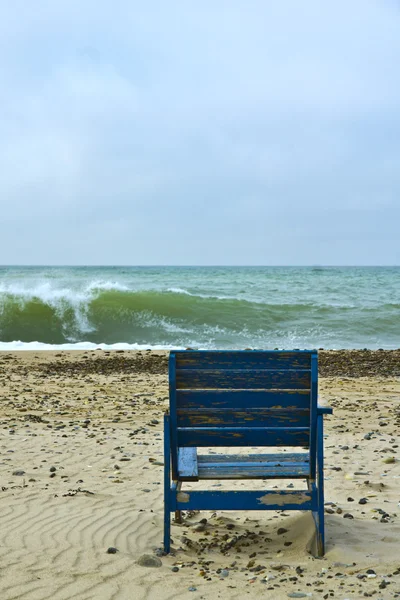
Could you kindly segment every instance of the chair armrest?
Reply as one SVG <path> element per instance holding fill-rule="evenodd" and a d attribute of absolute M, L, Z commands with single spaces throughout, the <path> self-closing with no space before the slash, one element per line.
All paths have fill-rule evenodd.
<path fill-rule="evenodd" d="M 317 406 L 317 415 L 333 414 L 333 410 L 332 407 L 329 407 Z"/>

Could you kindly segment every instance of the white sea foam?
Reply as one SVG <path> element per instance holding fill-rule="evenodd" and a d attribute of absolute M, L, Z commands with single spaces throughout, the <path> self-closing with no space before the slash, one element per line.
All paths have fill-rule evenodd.
<path fill-rule="evenodd" d="M 93 350 L 97 349 L 108 350 L 144 350 L 148 349 L 155 350 L 176 350 L 183 349 L 183 346 L 169 345 L 134 344 L 122 343 L 107 344 L 103 343 L 97 344 L 85 341 L 76 343 L 56 344 L 49 344 L 36 341 L 32 342 L 12 341 L 14 342 L 0 342 L 0 351 L 48 351 L 55 350 L 59 351 L 68 350 Z"/>
<path fill-rule="evenodd" d="M 112 291 L 112 290 L 119 291 L 134 291 L 129 287 L 123 284 L 113 281 L 109 281 L 97 280 L 99 281 L 94 281 L 89 284 L 86 289 L 89 293 L 97 290 L 101 290 Z"/>
<path fill-rule="evenodd" d="M 177 287 L 170 287 L 172 288 L 167 288 L 167 292 L 177 293 L 178 294 L 182 294 L 190 296 L 194 296 L 195 295 L 191 293 L 184 289 Z"/>
<path fill-rule="evenodd" d="M 103 291 L 115 290 L 118 291 L 129 291 L 128 287 L 113 281 L 96 280 L 86 285 L 83 289 L 76 289 L 65 286 L 56 285 L 49 281 L 27 281 L 23 283 L 12 282 L 12 283 L 0 283 L 0 296 L 12 296 L 14 300 L 19 304 L 22 309 L 25 304 L 36 299 L 53 308 L 58 316 L 63 320 L 63 315 L 67 309 L 72 309 L 76 328 L 81 333 L 89 333 L 94 331 L 94 327 L 90 324 L 88 314 L 90 302 L 98 296 Z M 71 337 L 71 332 L 66 332 L 69 337 Z M 0 314 L 2 311 L 2 307 L 0 302 Z M 70 327 L 66 323 L 64 327 Z"/>

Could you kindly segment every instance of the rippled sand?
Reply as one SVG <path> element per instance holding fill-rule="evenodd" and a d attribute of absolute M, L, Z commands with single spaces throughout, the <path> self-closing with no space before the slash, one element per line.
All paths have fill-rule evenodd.
<path fill-rule="evenodd" d="M 373 593 L 374 598 L 400 597 L 400 464 L 399 460 L 400 382 L 396 376 L 320 378 L 320 402 L 334 406 L 334 416 L 326 418 L 326 503 L 327 548 L 326 558 L 317 561 L 306 551 L 313 538 L 313 523 L 308 513 L 238 512 L 187 514 L 183 525 L 172 525 L 173 554 L 162 558 L 160 568 L 141 567 L 135 562 L 144 554 L 154 555 L 163 542 L 163 476 L 162 415 L 168 404 L 168 386 L 164 352 L 87 352 L 0 353 L 1 400 L 0 587 L 1 599 L 77 599 L 124 600 L 161 599 L 270 597 L 278 600 L 294 593 L 312 594 L 312 598 L 360 598 Z M 262 482 L 229 484 L 256 489 Z M 203 518 L 208 519 L 204 527 L 194 527 Z M 113 554 L 106 553 L 110 546 L 119 550 Z M 264 482 L 268 489 L 275 483 Z"/>

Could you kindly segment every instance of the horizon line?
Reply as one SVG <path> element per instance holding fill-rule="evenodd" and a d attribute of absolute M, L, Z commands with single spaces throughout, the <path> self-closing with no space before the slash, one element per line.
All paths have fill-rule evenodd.
<path fill-rule="evenodd" d="M 40 263 L 34 264 L 17 263 L 15 264 L 0 264 L 0 268 L 11 267 L 19 267 L 58 268 L 148 268 L 159 268 L 163 267 L 184 268 L 399 268 L 400 264 L 308 264 L 189 264 L 112 264 L 102 264 L 98 263 L 90 264 L 67 264 L 69 263 L 51 264 Z"/>

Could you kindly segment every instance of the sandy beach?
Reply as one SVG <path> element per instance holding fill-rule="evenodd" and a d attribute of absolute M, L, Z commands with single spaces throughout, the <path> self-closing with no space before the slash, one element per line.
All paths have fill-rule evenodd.
<path fill-rule="evenodd" d="M 163 516 L 163 445 L 162 416 L 168 405 L 167 352 L 147 351 L 96 351 L 80 352 L 0 352 L 1 385 L 0 594 L 2 599 L 53 600 L 126 600 L 231 598 L 264 597 L 278 600 L 286 598 L 400 598 L 400 351 L 320 352 L 320 402 L 334 407 L 334 415 L 325 419 L 325 485 L 327 548 L 326 557 L 317 560 L 307 551 L 315 531 L 310 513 L 238 512 L 186 514 L 183 524 L 172 524 L 173 554 L 162 556 Z M 143 555 L 149 555 L 162 566 L 142 566 Z M 238 484 L 258 490 L 262 482 L 247 482 Z"/>

